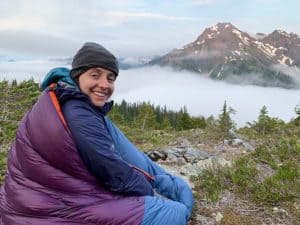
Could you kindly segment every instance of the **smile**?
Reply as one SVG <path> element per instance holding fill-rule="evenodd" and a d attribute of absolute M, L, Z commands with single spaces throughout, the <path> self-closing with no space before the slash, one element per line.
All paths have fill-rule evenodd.
<path fill-rule="evenodd" d="M 106 97 L 108 94 L 107 93 L 99 92 L 94 92 L 92 93 L 100 97 Z"/>

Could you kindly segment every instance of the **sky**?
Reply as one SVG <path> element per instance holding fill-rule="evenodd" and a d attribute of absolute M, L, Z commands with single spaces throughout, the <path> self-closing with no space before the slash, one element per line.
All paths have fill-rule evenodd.
<path fill-rule="evenodd" d="M 229 22 L 241 30 L 253 34 L 260 32 L 268 34 L 277 29 L 300 34 L 300 16 L 299 12 L 300 1 L 295 0 L 171 0 L 60 0 L 0 0 L 0 60 L 39 58 L 51 58 L 72 57 L 77 49 L 86 41 L 95 41 L 102 44 L 110 50 L 118 57 L 133 57 L 163 55 L 175 48 L 179 48 L 195 40 L 207 27 L 211 27 L 219 22 Z"/>
<path fill-rule="evenodd" d="M 239 29 L 253 35 L 259 32 L 268 34 L 277 29 L 300 34 L 300 1 L 294 0 L 156 0 L 0 0 L 0 81 L 4 79 L 21 81 L 32 77 L 35 81 L 40 82 L 48 71 L 54 67 L 65 66 L 66 61 L 61 61 L 56 59 L 71 58 L 84 42 L 94 41 L 103 45 L 116 56 L 130 58 L 164 55 L 175 48 L 180 48 L 193 41 L 207 28 L 213 26 L 219 22 L 230 22 Z M 169 109 L 178 110 L 185 105 L 190 114 L 194 116 L 218 116 L 225 100 L 227 105 L 235 109 L 237 113 L 232 116 L 239 127 L 257 119 L 260 109 L 266 104 L 270 116 L 275 117 L 288 121 L 296 116 L 294 109 L 300 102 L 300 90 L 289 90 L 277 88 L 265 88 L 253 86 L 241 86 L 218 82 L 185 71 L 179 73 L 167 68 L 150 67 L 138 69 L 122 70 L 116 82 L 116 89 L 113 99 L 118 102 L 124 99 L 129 102 L 135 102 L 148 101 L 156 105 L 166 105 Z"/>

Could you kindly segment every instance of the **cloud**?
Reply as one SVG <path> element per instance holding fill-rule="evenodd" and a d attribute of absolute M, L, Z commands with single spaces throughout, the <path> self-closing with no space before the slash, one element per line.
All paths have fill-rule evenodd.
<path fill-rule="evenodd" d="M 11 81 L 15 79 L 20 82 L 20 81 L 27 80 L 31 78 L 32 78 L 37 82 L 41 82 L 44 77 L 52 68 L 59 67 L 71 67 L 65 61 L 47 60 L 19 60 L 15 61 L 11 60 L 13 61 L 0 61 L 0 81 L 5 80 Z"/>
<path fill-rule="evenodd" d="M 3 30 L 5 31 L 0 31 L 0 50 L 3 52 L 14 52 L 18 54 L 22 54 L 40 56 L 66 57 L 74 54 L 75 50 L 81 45 L 81 42 L 76 41 L 57 36 L 40 33 L 35 32 L 17 31 Z"/>
<path fill-rule="evenodd" d="M 60 56 L 73 55 L 75 50 L 85 41 L 95 41 L 103 44 L 121 56 L 133 56 L 156 55 L 180 45 L 176 45 L 180 39 L 187 37 L 186 31 L 181 29 L 177 23 L 176 28 L 172 30 L 167 34 L 161 36 L 161 29 L 170 30 L 170 26 L 174 26 L 174 21 L 183 22 L 198 21 L 197 18 L 186 16 L 176 16 L 167 14 L 158 10 L 152 10 L 153 5 L 146 1 L 140 1 L 130 0 L 120 1 L 116 4 L 108 0 L 98 1 L 93 0 L 89 1 L 74 0 L 58 1 L 60 0 L 46 1 L 29 0 L 25 2 L 17 0 L 8 1 L 0 1 L 0 35 L 0 49 L 2 54 L 6 53 L 15 56 L 19 54 L 39 55 Z M 182 30 L 176 37 L 170 40 L 169 36 L 173 37 L 173 32 L 178 33 L 178 29 Z M 170 22 L 166 28 L 164 22 Z M 132 30 L 132 26 L 140 28 Z M 4 10 L 8 9 L 9 13 Z M 144 45 L 148 45 L 147 49 Z"/>
<path fill-rule="evenodd" d="M 236 114 L 232 116 L 239 127 L 244 126 L 248 122 L 257 121 L 258 115 L 261 108 L 266 105 L 270 116 L 280 118 L 287 122 L 296 115 L 293 108 L 300 103 L 300 90 L 289 90 L 277 88 L 268 88 L 264 87 L 231 85 L 224 82 L 211 80 L 200 75 L 184 71 L 178 72 L 166 68 L 154 67 L 149 68 L 135 69 L 125 71 L 121 71 L 116 83 L 116 90 L 113 98 L 118 102 L 125 100 L 129 102 L 137 102 L 148 101 L 156 105 L 166 105 L 168 109 L 178 110 L 186 105 L 188 112 L 192 115 L 197 116 L 201 115 L 207 117 L 214 114 L 215 119 L 219 114 L 226 99 L 228 105 L 236 110 Z"/>
<path fill-rule="evenodd" d="M 276 64 L 278 65 L 274 65 L 274 67 L 275 69 L 280 71 L 291 76 L 298 84 L 299 88 L 300 86 L 300 68 L 295 66 L 288 66 L 280 64 Z"/>
<path fill-rule="evenodd" d="M 136 69 L 122 70 L 116 82 L 115 92 L 113 98 L 116 102 L 120 102 L 124 99 L 128 102 L 141 102 L 145 101 L 153 104 L 162 106 L 166 105 L 167 109 L 178 110 L 185 106 L 190 114 L 194 116 L 203 116 L 207 117 L 211 115 L 217 118 L 220 113 L 225 100 L 228 106 L 236 110 L 236 114 L 232 115 L 233 120 L 237 123 L 238 127 L 245 126 L 246 122 L 257 121 L 258 115 L 261 108 L 266 105 L 270 116 L 279 118 L 287 122 L 292 118 L 297 117 L 293 109 L 300 104 L 300 90 L 291 90 L 276 88 L 269 88 L 246 85 L 242 86 L 229 84 L 221 81 L 215 81 L 204 77 L 200 75 L 184 71 L 175 71 L 169 68 L 149 67 Z M 37 82 L 41 82 L 47 72 L 54 67 L 71 67 L 63 61 L 29 60 L 31 61 L 0 62 L 0 81 L 4 79 L 9 80 L 16 79 L 20 81 L 28 79 L 32 77 Z"/>
<path fill-rule="evenodd" d="M 130 21 L 145 19 L 151 20 L 152 19 L 159 20 L 178 21 L 197 21 L 200 19 L 198 18 L 189 17 L 173 16 L 165 15 L 156 13 L 144 12 L 139 12 L 119 11 L 110 11 L 108 12 L 104 12 L 102 16 L 106 16 L 106 18 L 111 20 L 111 22 L 118 23 L 122 23 Z"/>
<path fill-rule="evenodd" d="M 192 0 L 192 4 L 197 5 L 209 5 L 214 3 L 218 0 Z"/>

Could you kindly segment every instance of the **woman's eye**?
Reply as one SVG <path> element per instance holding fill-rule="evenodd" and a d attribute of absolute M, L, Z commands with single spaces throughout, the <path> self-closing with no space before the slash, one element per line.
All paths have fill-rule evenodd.
<path fill-rule="evenodd" d="M 110 76 L 106 79 L 108 79 L 108 81 L 113 82 L 116 80 L 115 76 Z"/>

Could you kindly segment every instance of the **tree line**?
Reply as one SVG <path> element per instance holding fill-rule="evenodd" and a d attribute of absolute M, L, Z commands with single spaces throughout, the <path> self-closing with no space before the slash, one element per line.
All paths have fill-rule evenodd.
<path fill-rule="evenodd" d="M 179 131 L 199 128 L 202 129 L 212 129 L 216 135 L 216 138 L 221 140 L 225 138 L 230 138 L 233 130 L 237 128 L 231 116 L 236 111 L 231 107 L 227 106 L 226 100 L 224 103 L 217 118 L 210 116 L 207 119 L 202 116 L 191 116 L 188 112 L 185 106 L 177 111 L 167 109 L 166 105 L 162 106 L 156 106 L 148 102 L 134 103 L 129 103 L 124 100 L 122 102 L 116 103 L 108 115 L 114 123 L 118 126 L 141 130 L 154 130 Z M 1 149 L 8 147 L 14 138 L 17 127 L 23 116 L 31 107 L 36 101 L 41 93 L 39 85 L 31 79 L 18 83 L 15 79 L 11 82 L 5 80 L 0 82 L 0 143 Z M 285 124 L 281 119 L 269 117 L 266 106 L 263 106 L 261 110 L 257 121 L 249 122 L 247 125 L 253 135 L 264 135 L 276 131 Z M 294 121 L 294 123 L 300 124 L 300 107 L 295 107 L 295 111 L 298 116 Z"/>
<path fill-rule="evenodd" d="M 195 117 L 190 115 L 184 105 L 179 111 L 170 110 L 165 106 L 156 106 L 148 102 L 134 103 L 129 103 L 124 100 L 120 103 L 115 103 L 113 108 L 109 114 L 109 117 L 117 124 L 125 126 L 138 127 L 143 130 L 149 129 L 164 130 L 168 130 L 173 129 L 177 131 L 190 129 L 197 128 L 206 128 L 206 119 L 202 116 Z"/>

